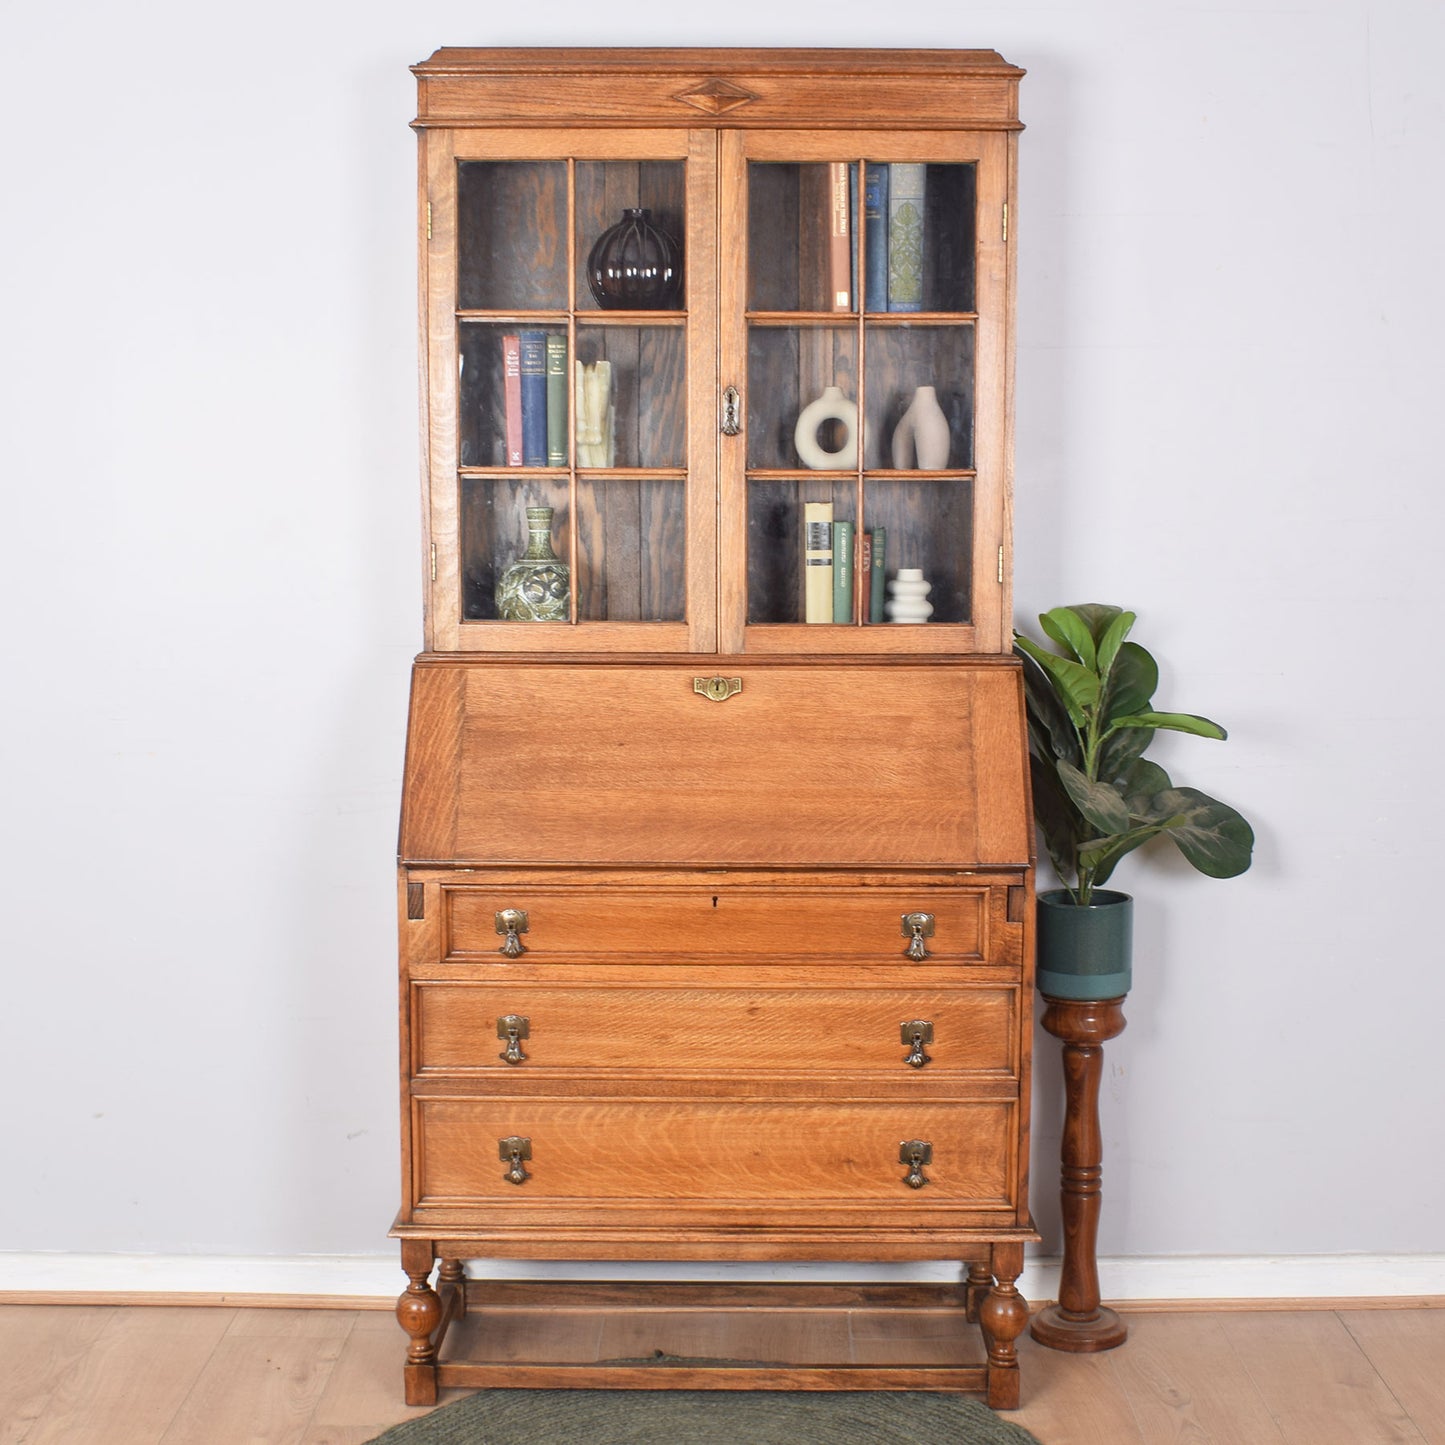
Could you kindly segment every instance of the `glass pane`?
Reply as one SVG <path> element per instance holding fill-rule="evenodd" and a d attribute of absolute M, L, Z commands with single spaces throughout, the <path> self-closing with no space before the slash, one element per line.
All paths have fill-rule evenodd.
<path fill-rule="evenodd" d="M 932 607 L 930 622 L 965 623 L 971 621 L 971 565 L 973 538 L 973 482 L 969 479 L 933 479 L 924 481 L 869 480 L 865 487 L 865 531 L 870 535 L 873 564 L 890 585 L 886 596 L 892 601 L 900 569 L 917 569 L 929 587 L 925 598 Z"/>
<path fill-rule="evenodd" d="M 842 560 L 856 557 L 856 530 L 851 544 L 839 527 L 840 522 L 852 530 L 856 511 L 856 488 L 852 480 L 829 481 L 821 477 L 804 481 L 751 481 L 748 486 L 748 623 L 801 623 L 809 619 L 808 595 L 809 583 L 825 589 L 812 613 L 821 620 L 850 622 L 855 619 L 857 577 L 847 580 Z M 807 534 L 809 521 L 827 528 L 821 537 Z M 829 554 L 824 564 L 819 553 Z"/>
<path fill-rule="evenodd" d="M 577 485 L 578 591 L 578 620 L 635 621 L 682 621 L 685 616 L 685 487 L 681 480 L 583 479 Z"/>
<path fill-rule="evenodd" d="M 578 269 L 575 282 L 578 311 L 597 310 L 601 304 L 588 282 L 588 261 L 603 234 L 624 221 L 625 212 L 646 210 L 645 226 L 662 233 L 675 252 L 669 264 L 682 271 L 684 285 L 686 269 L 682 246 L 685 230 L 685 167 L 682 161 L 578 161 L 575 168 L 576 200 L 576 253 Z M 636 291 L 628 290 L 633 300 L 609 305 L 604 309 L 683 309 L 683 297 L 663 287 L 649 299 L 641 282 Z"/>
<path fill-rule="evenodd" d="M 856 209 L 857 165 L 842 159 L 829 163 L 751 163 L 748 172 L 748 308 L 755 311 L 847 312 L 853 309 L 857 275 L 852 218 Z"/>
<path fill-rule="evenodd" d="M 865 338 L 866 374 L 868 381 L 863 434 L 864 464 L 867 469 L 971 469 L 973 465 L 974 330 L 971 322 L 950 326 L 868 325 Z M 933 430 L 921 416 L 929 398 L 918 398 L 919 388 L 931 388 L 946 425 L 946 450 L 941 453 L 927 444 Z M 917 398 L 919 404 L 900 433 L 899 425 Z"/>
<path fill-rule="evenodd" d="M 459 403 L 458 432 L 460 463 L 463 467 L 534 466 L 566 466 L 568 437 L 567 340 L 564 330 L 466 322 L 459 329 Z"/>
<path fill-rule="evenodd" d="M 974 309 L 975 167 L 971 164 L 869 163 L 865 164 L 863 243 L 866 309 L 870 312 L 970 312 Z"/>
<path fill-rule="evenodd" d="M 754 327 L 750 328 L 748 364 L 747 466 L 754 469 L 802 468 L 830 470 L 855 466 L 848 453 L 850 427 L 854 447 L 857 443 L 857 334 L 851 329 L 828 327 Z M 809 413 L 816 425 L 803 420 L 804 410 L 819 402 L 824 403 Z"/>
<path fill-rule="evenodd" d="M 549 547 L 555 563 L 565 569 L 569 543 L 568 489 L 565 480 L 498 477 L 462 477 L 460 497 L 461 611 L 463 621 L 498 620 L 501 616 L 498 597 L 499 585 L 508 583 L 508 570 L 527 561 L 529 549 L 538 555 L 529 560 L 545 563 Z M 541 608 L 567 616 L 564 581 L 560 595 L 555 564 L 551 572 L 542 576 Z M 529 509 L 552 508 L 550 532 L 529 527 Z"/>
<path fill-rule="evenodd" d="M 465 310 L 561 310 L 568 306 L 566 223 L 567 191 L 565 162 L 459 162 L 457 262 L 458 307 Z"/>
<path fill-rule="evenodd" d="M 577 467 L 682 468 L 686 460 L 686 335 L 682 326 L 581 326 L 577 334 L 578 355 L 574 378 L 577 412 Z"/>

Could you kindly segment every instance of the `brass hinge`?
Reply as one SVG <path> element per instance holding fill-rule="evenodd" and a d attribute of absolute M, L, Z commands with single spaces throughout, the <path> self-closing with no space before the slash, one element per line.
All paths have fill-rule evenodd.
<path fill-rule="evenodd" d="M 1007 201 L 1004 201 L 1002 209 L 1002 241 L 1006 244 L 1008 240 L 1009 208 Z"/>
<path fill-rule="evenodd" d="M 1004 549 L 1001 544 L 998 549 L 997 570 L 997 580 L 1000 585 L 1004 582 Z"/>
<path fill-rule="evenodd" d="M 426 204 L 426 234 L 429 241 L 432 239 L 432 205 L 429 200 Z"/>
<path fill-rule="evenodd" d="M 436 544 L 433 542 L 430 546 L 430 577 L 433 582 L 437 579 L 437 553 Z"/>

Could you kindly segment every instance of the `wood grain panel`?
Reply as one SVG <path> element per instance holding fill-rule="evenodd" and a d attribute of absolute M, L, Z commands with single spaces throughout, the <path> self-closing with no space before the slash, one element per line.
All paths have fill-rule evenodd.
<path fill-rule="evenodd" d="M 1011 664 L 807 665 L 763 667 L 717 658 L 705 673 L 746 674 L 742 692 L 720 705 L 697 694 L 692 683 L 703 667 L 517 664 L 502 669 L 485 661 L 420 663 L 413 699 L 402 852 L 406 862 L 480 862 L 856 866 L 1019 866 L 1031 848 L 1017 673 Z M 456 770 L 430 766 L 436 739 L 454 737 Z M 1009 807 L 979 807 L 982 775 L 992 800 L 1009 799 Z M 980 735 L 975 713 L 988 721 Z"/>
<path fill-rule="evenodd" d="M 850 1206 L 891 1201 L 900 1209 L 962 1202 L 1004 1204 L 1009 1194 L 1009 1105 L 996 1102 L 861 1104 L 734 1103 L 711 1101 L 497 1099 L 418 1099 L 419 1208 L 479 1201 L 529 1205 L 565 1201 L 759 1201 L 840 1201 Z M 506 1181 L 497 1141 L 514 1134 L 532 1139 L 531 1177 L 522 1186 Z M 897 1162 L 901 1140 L 929 1139 L 935 1154 L 924 1189 L 904 1184 L 905 1166 Z"/>
<path fill-rule="evenodd" d="M 556 889 L 538 885 L 445 888 L 447 957 L 497 953 L 496 912 L 510 908 L 527 910 L 530 924 L 522 943 L 535 961 L 619 957 L 639 961 L 670 954 L 700 960 L 737 956 L 752 964 L 796 957 L 893 963 L 904 960 L 910 939 L 902 931 L 902 915 L 922 910 L 935 916 L 935 933 L 926 943 L 931 961 L 983 960 L 987 953 L 988 890 L 983 888 L 833 889 L 736 889 L 720 880 L 710 888 L 670 887 L 664 878 L 653 889 Z"/>
<path fill-rule="evenodd" d="M 633 987 L 426 983 L 414 986 L 415 1072 L 510 1074 L 543 1070 L 717 1070 L 742 1073 L 793 1068 L 917 1079 L 921 1087 L 932 1088 L 939 1075 L 966 1072 L 1012 1077 L 1016 1068 L 1017 989 L 1002 987 L 939 991 L 875 988 L 833 989 L 646 989 Z M 505 1064 L 495 1029 L 498 1017 L 522 1015 L 530 1021 L 523 1065 Z M 903 1062 L 908 1049 L 900 1041 L 901 1023 L 925 1019 L 934 1025 L 934 1042 L 925 1048 L 932 1061 L 918 1069 Z"/>

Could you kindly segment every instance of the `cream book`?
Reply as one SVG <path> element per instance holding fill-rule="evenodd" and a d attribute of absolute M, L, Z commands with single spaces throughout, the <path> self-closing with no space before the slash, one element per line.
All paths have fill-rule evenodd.
<path fill-rule="evenodd" d="M 833 616 L 833 504 L 829 502 L 804 502 L 804 585 L 805 619 L 806 623 L 832 623 Z"/>

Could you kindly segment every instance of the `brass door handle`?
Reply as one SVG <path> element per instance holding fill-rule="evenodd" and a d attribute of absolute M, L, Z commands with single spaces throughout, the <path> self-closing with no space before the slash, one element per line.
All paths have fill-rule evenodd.
<path fill-rule="evenodd" d="M 507 1064 L 514 1065 L 526 1062 L 527 1056 L 520 1047 L 520 1040 L 529 1037 L 530 1021 L 527 1016 L 508 1015 L 497 1018 L 497 1037 L 506 1041 L 506 1049 L 498 1056 Z"/>
<path fill-rule="evenodd" d="M 930 1182 L 922 1171 L 924 1166 L 932 1163 L 932 1146 L 930 1141 L 910 1140 L 901 1143 L 899 1147 L 899 1162 L 908 1165 L 908 1172 L 902 1182 L 914 1189 L 919 1189 Z"/>
<path fill-rule="evenodd" d="M 901 915 L 901 935 L 910 939 L 906 954 L 911 960 L 920 961 L 930 956 L 924 940 L 933 936 L 935 928 L 934 914 L 923 912 L 913 912 Z"/>
<path fill-rule="evenodd" d="M 509 1136 L 498 1141 L 498 1153 L 501 1160 L 508 1163 L 509 1167 L 502 1178 L 515 1185 L 521 1186 L 530 1176 L 523 1163 L 532 1157 L 531 1137 Z"/>
<path fill-rule="evenodd" d="M 518 957 L 526 950 L 519 935 L 530 931 L 527 911 L 509 908 L 495 912 L 495 928 L 497 933 L 505 935 L 504 941 L 498 950 L 508 957 Z"/>
<path fill-rule="evenodd" d="M 931 1056 L 927 1054 L 923 1046 L 934 1041 L 934 1027 L 932 1021 L 922 1020 L 913 1020 L 900 1023 L 900 1041 L 909 1047 L 910 1051 L 903 1060 L 905 1064 L 920 1069 L 931 1062 Z"/>

